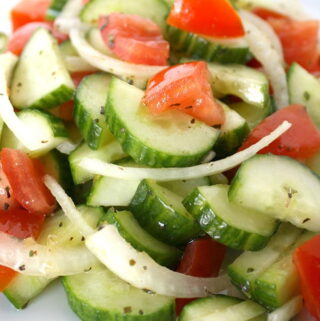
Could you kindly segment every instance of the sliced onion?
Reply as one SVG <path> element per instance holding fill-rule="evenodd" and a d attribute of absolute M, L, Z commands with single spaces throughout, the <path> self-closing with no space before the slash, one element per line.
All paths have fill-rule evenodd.
<path fill-rule="evenodd" d="M 64 58 L 64 62 L 66 67 L 68 71 L 72 73 L 75 72 L 93 72 L 97 71 L 97 68 L 96 68 L 80 57 L 74 56 L 68 56 Z"/>
<path fill-rule="evenodd" d="M 57 201 L 65 214 L 74 225 L 78 228 L 80 232 L 83 236 L 87 236 L 95 232 L 93 228 L 85 221 L 77 209 L 72 200 L 65 192 L 61 186 L 57 182 L 55 179 L 48 175 L 47 174 L 44 178 L 45 184 Z"/>
<path fill-rule="evenodd" d="M 270 321 L 289 321 L 293 319 L 296 315 L 300 313 L 303 307 L 303 298 L 300 296 L 296 296 L 281 307 L 275 310 L 271 313 L 268 316 L 267 320 Z"/>
<path fill-rule="evenodd" d="M 262 31 L 269 40 L 272 46 L 277 52 L 281 58 L 283 66 L 285 64 L 282 45 L 279 38 L 272 27 L 266 21 L 262 19 L 258 16 L 248 11 L 241 11 L 241 16 L 252 23 Z"/>
<path fill-rule="evenodd" d="M 85 246 L 52 248 L 47 246 L 41 245 L 30 239 L 21 241 L 0 231 L 0 264 L 26 275 L 41 276 L 49 278 L 54 278 L 60 276 L 77 274 L 85 271 L 97 264 L 97 260 L 88 250 Z"/>
<path fill-rule="evenodd" d="M 79 144 L 74 143 L 68 140 L 67 140 L 56 147 L 57 150 L 63 154 L 70 155 L 72 151 L 74 151 L 77 147 Z"/>
<path fill-rule="evenodd" d="M 167 67 L 165 66 L 154 66 L 142 65 L 125 62 L 115 58 L 105 55 L 101 53 L 95 49 L 89 44 L 85 38 L 84 33 L 80 30 L 75 28 L 70 31 L 70 37 L 73 45 L 81 57 L 85 60 L 91 65 L 99 69 L 116 75 L 122 77 L 132 78 L 136 78 L 140 80 L 146 80 L 150 78 L 157 73 Z"/>
<path fill-rule="evenodd" d="M 41 140 L 42 140 L 37 133 L 33 132 L 31 127 L 27 126 L 18 118 L 10 101 L 8 95 L 7 91 L 7 87 L 6 74 L 4 68 L 0 64 L 0 116 L 7 126 L 17 138 L 25 147 L 31 151 L 35 151 L 41 149 L 45 147 Z"/>
<path fill-rule="evenodd" d="M 283 64 L 283 60 L 276 50 L 272 45 L 268 37 L 264 32 L 260 30 L 259 26 L 253 23 L 252 19 L 247 19 L 247 15 L 243 10 L 240 14 L 246 31 L 246 36 L 250 50 L 258 61 L 262 64 L 263 68 L 271 83 L 272 87 L 274 91 L 274 96 L 276 104 L 278 109 L 288 106 L 289 102 L 286 74 Z"/>
<path fill-rule="evenodd" d="M 228 287 L 230 283 L 227 276 L 222 276 L 215 278 L 200 278 L 189 276 L 169 270 L 169 269 L 158 264 L 144 252 L 139 252 L 136 250 L 122 238 L 115 226 L 111 225 L 107 225 L 102 229 L 87 238 L 86 243 L 87 248 L 110 270 L 122 279 L 136 287 L 162 295 L 176 297 L 187 298 L 208 296 L 212 293 L 216 293 L 221 291 Z"/>
<path fill-rule="evenodd" d="M 81 0 L 68 0 L 62 11 L 57 18 L 54 23 L 55 28 L 61 32 L 66 34 L 70 34 L 69 33 L 72 28 L 87 29 L 87 28 L 78 18 L 83 5 L 83 1 Z"/>
<path fill-rule="evenodd" d="M 153 179 L 159 181 L 166 181 L 188 179 L 209 176 L 226 171 L 239 165 L 244 161 L 252 157 L 259 151 L 267 146 L 288 130 L 291 126 L 290 122 L 284 121 L 281 125 L 268 135 L 261 139 L 260 141 L 246 149 L 232 155 L 224 159 L 208 163 L 190 167 L 180 168 L 139 168 L 125 167 L 105 162 L 95 159 L 85 158 L 78 164 L 83 168 L 93 174 L 117 178 L 130 180 Z"/>

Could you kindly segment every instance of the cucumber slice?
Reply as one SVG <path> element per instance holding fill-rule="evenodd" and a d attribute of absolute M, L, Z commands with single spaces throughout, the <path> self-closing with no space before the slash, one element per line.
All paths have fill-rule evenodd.
<path fill-rule="evenodd" d="M 46 15 L 46 20 L 55 20 L 61 12 L 66 4 L 68 0 L 52 0 L 51 4 L 47 10 Z"/>
<path fill-rule="evenodd" d="M 101 268 L 93 270 L 89 272 L 63 278 L 63 284 L 67 294 L 70 307 L 79 317 L 82 321 L 99 321 L 104 320 L 133 321 L 175 321 L 174 304 L 174 299 L 154 294 L 150 294 L 145 291 L 133 287 L 120 279 L 109 271 Z"/>
<path fill-rule="evenodd" d="M 109 130 L 105 121 L 105 106 L 107 99 L 109 83 L 111 79 L 111 76 L 105 73 L 97 73 L 86 77 L 82 80 L 76 91 L 75 98 L 74 119 L 82 135 L 90 148 L 96 150 L 107 143 L 113 140 L 113 137 Z"/>
<path fill-rule="evenodd" d="M 49 151 L 55 148 L 63 142 L 67 140 L 68 136 L 66 129 L 62 120 L 51 114 L 43 110 L 33 109 L 27 109 L 20 111 L 17 115 L 27 128 L 33 129 L 32 131 L 36 132 L 39 138 L 41 137 L 41 142 L 43 143 L 43 147 L 31 152 L 26 148 L 6 126 L 4 128 L 1 139 L 1 146 L 6 147 L 23 150 L 27 153 L 32 157 L 37 157 L 45 154 Z"/>
<path fill-rule="evenodd" d="M 161 182 L 157 183 L 161 186 L 166 188 L 172 192 L 184 198 L 185 197 L 191 193 L 196 187 L 211 185 L 212 183 L 210 177 L 200 177 L 202 178 L 198 178 L 187 180 L 183 180 L 173 181 Z"/>
<path fill-rule="evenodd" d="M 22 274 L 18 274 L 10 283 L 3 292 L 3 293 L 16 309 L 23 309 L 27 306 L 29 302 L 43 292 L 44 290 L 53 280 L 42 277 L 29 276 Z"/>
<path fill-rule="evenodd" d="M 142 180 L 126 180 L 109 177 L 101 176 L 96 176 L 93 181 L 91 189 L 87 199 L 87 205 L 92 206 L 102 206 L 106 207 L 115 206 L 125 207 L 129 206 L 132 199 L 141 181 Z M 115 162 L 116 164 L 124 166 L 133 167 L 140 167 L 130 158 L 126 158 Z"/>
<path fill-rule="evenodd" d="M 162 265 L 170 267 L 175 267 L 179 261 L 182 255 L 182 252 L 176 248 L 168 245 L 159 241 L 150 234 L 140 227 L 140 226 L 131 212 L 127 211 L 115 211 L 114 209 L 110 209 L 107 214 L 107 220 L 110 224 L 114 224 L 117 228 L 122 237 L 128 242 L 136 249 L 140 251 L 145 252 L 151 256 L 155 261 Z"/>
<path fill-rule="evenodd" d="M 64 60 L 66 57 L 75 56 L 79 56 L 77 51 L 76 50 L 73 46 L 70 40 L 69 39 L 64 41 L 59 45 L 60 52 Z"/>
<path fill-rule="evenodd" d="M 113 78 L 110 85 L 106 112 L 106 116 L 109 127 L 114 136 L 118 139 L 122 146 L 124 151 L 128 153 L 137 163 L 141 163 L 153 167 L 180 167 L 192 165 L 199 163 L 208 153 L 212 148 L 219 135 L 219 131 L 199 121 L 196 121 L 190 116 L 178 111 L 167 112 L 157 116 L 151 115 L 140 103 L 144 93 L 143 91 L 130 85 L 123 81 Z"/>
<path fill-rule="evenodd" d="M 216 152 L 216 158 L 221 159 L 233 154 L 237 151 L 250 131 L 247 121 L 235 111 L 231 109 L 223 103 L 223 106 L 225 114 L 225 121 L 220 129 L 221 131 L 220 135 L 214 147 L 214 151 Z"/>
<path fill-rule="evenodd" d="M 40 27 L 32 36 L 25 47 L 15 70 L 13 77 L 11 88 L 11 94 L 10 98 L 13 105 L 17 108 L 42 108 L 47 109 L 56 107 L 68 101 L 72 98 L 74 87 L 73 81 L 65 67 L 56 41 L 53 37 L 47 30 Z"/>
<path fill-rule="evenodd" d="M 100 30 L 97 28 L 91 28 L 88 32 L 86 38 L 87 36 L 87 40 L 91 46 L 100 52 L 106 55 L 113 55 L 113 54 L 106 45 L 103 40 L 101 34 Z"/>
<path fill-rule="evenodd" d="M 263 73 L 248 67 L 239 65 L 224 66 L 219 64 L 209 63 L 208 65 L 212 78 L 212 85 L 215 96 L 233 95 L 254 106 L 261 109 L 265 109 L 269 110 L 271 102 L 269 92 L 269 81 Z"/>
<path fill-rule="evenodd" d="M 44 244 L 52 246 L 77 246 L 83 244 L 84 240 L 83 237 L 77 228 L 63 213 L 62 211 L 58 211 L 55 215 L 48 217 L 37 240 L 40 244 Z M 77 207 L 77 208 L 86 222 L 93 228 L 96 228 L 100 220 L 104 213 L 103 209 L 99 208 L 95 208 L 82 205 Z"/>
<path fill-rule="evenodd" d="M 274 263 L 283 256 L 285 252 L 298 238 L 301 234 L 302 231 L 289 224 L 282 224 L 277 232 L 265 248 L 257 252 L 245 252 L 236 259 L 232 264 L 228 266 L 228 274 L 233 284 L 234 284 L 246 295 L 251 298 L 252 296 L 255 280 Z"/>
<path fill-rule="evenodd" d="M 80 13 L 80 17 L 83 22 L 92 24 L 96 25 L 100 16 L 103 15 L 107 15 L 114 12 L 119 12 L 121 13 L 138 15 L 152 20 L 161 27 L 164 28 L 166 21 L 167 16 L 169 12 L 169 6 L 165 1 L 161 0 L 92 0 L 86 4 Z"/>
<path fill-rule="evenodd" d="M 272 218 L 263 215 L 258 212 L 245 209 L 229 202 L 228 197 L 229 185 L 215 185 L 213 186 L 205 186 L 196 188 L 192 193 L 184 199 L 183 203 L 186 208 L 197 220 L 202 229 L 214 239 L 232 248 L 252 251 L 256 251 L 264 247 L 268 242 L 278 227 L 278 223 Z"/>
<path fill-rule="evenodd" d="M 185 306 L 180 314 L 179 321 L 193 321 L 204 317 L 209 314 L 219 311 L 223 310 L 229 307 L 238 304 L 243 300 L 237 298 L 223 295 L 214 295 L 212 296 L 203 298 L 193 301 Z"/>
<path fill-rule="evenodd" d="M 182 197 L 174 193 L 150 180 L 143 180 L 140 184 L 131 202 L 130 207 L 137 220 L 144 229 L 157 238 L 165 243 L 173 245 L 179 245 L 184 244 L 196 237 L 200 234 L 200 229 L 196 221 L 185 209 L 182 204 Z"/>
<path fill-rule="evenodd" d="M 241 102 L 239 103 L 235 103 L 228 106 L 235 111 L 240 115 L 246 120 L 250 130 L 254 128 L 262 121 L 268 116 L 274 112 L 275 112 L 275 107 L 273 103 L 269 104 L 269 108 L 265 108 L 261 109 L 249 104 L 245 102 Z"/>
<path fill-rule="evenodd" d="M 225 41 L 218 39 L 207 38 L 167 25 L 165 35 L 166 39 L 170 42 L 171 49 L 194 59 L 204 60 L 210 62 L 215 62 L 225 64 L 231 63 L 238 64 L 245 64 L 251 57 L 247 43 L 244 39 L 236 39 L 232 41 Z"/>
<path fill-rule="evenodd" d="M 126 180 L 109 177 L 97 176 L 94 179 L 90 193 L 87 200 L 87 205 L 92 206 L 103 206 L 107 207 L 112 206 L 129 206 L 130 203 L 141 181 L 142 180 Z M 159 182 L 160 185 L 181 196 L 184 197 L 190 193 L 195 187 L 203 185 L 210 185 L 211 183 L 208 177 L 195 179 L 164 182 Z M 129 158 L 115 162 L 119 165 L 130 167 L 141 167 L 141 165 L 137 164 Z"/>
<path fill-rule="evenodd" d="M 252 296 L 253 296 L 254 300 L 261 304 L 269 310 L 273 310 L 280 307 L 295 296 L 299 294 L 300 290 L 299 281 L 299 276 L 294 264 L 292 256 L 294 250 L 299 246 L 314 236 L 316 234 L 309 232 L 302 234 L 292 246 L 287 250 L 285 255 L 273 264 L 255 280 Z"/>
<path fill-rule="evenodd" d="M 47 218 L 37 241 L 41 244 L 53 246 L 79 246 L 85 241 L 80 233 L 64 214 L 61 210 L 53 216 L 47 217 Z M 41 277 L 37 277 L 19 274 L 10 283 L 4 292 L 5 295 L 17 309 L 21 309 L 25 308 L 27 304 L 41 293 L 54 280 Z M 83 217 L 90 226 L 94 228 L 96 227 L 103 214 L 103 210 L 101 209 L 90 208 L 85 206 L 80 206 L 78 209 Z"/>
<path fill-rule="evenodd" d="M 15 67 L 18 61 L 18 57 L 10 52 L 8 52 L 0 54 L 0 64 L 1 68 L 3 68 L 5 72 L 7 85 L 8 84 L 10 84 Z"/>
<path fill-rule="evenodd" d="M 70 191 L 72 184 L 72 178 L 68 158 L 65 154 L 63 154 L 56 150 L 53 150 L 48 153 L 40 158 L 40 160 L 44 167 L 46 173 L 54 177 L 65 190 Z"/>
<path fill-rule="evenodd" d="M 73 180 L 75 184 L 80 184 L 84 183 L 88 181 L 94 177 L 94 175 L 80 167 L 79 164 L 83 158 L 92 158 L 97 159 L 108 162 L 112 162 L 127 156 L 123 151 L 121 145 L 117 141 L 113 141 L 97 150 L 93 150 L 85 143 L 83 143 L 79 146 L 69 156 L 69 161 Z"/>
<path fill-rule="evenodd" d="M 311 170 L 319 176 L 320 176 L 320 152 L 319 152 L 312 157 L 308 159 L 307 158 L 306 164 Z"/>
<path fill-rule="evenodd" d="M 0 54 L 6 51 L 8 41 L 8 37 L 5 33 L 1 32 L 0 33 Z"/>
<path fill-rule="evenodd" d="M 320 81 L 298 64 L 294 63 L 290 68 L 288 72 L 288 85 L 290 104 L 300 104 L 305 105 L 310 116 L 318 128 L 320 128 L 320 110 L 319 106 L 320 102 Z"/>
<path fill-rule="evenodd" d="M 311 170 L 299 162 L 290 158 L 270 154 L 266 155 L 257 155 L 242 164 L 235 177 L 232 182 L 229 192 L 229 199 L 233 202 L 245 207 L 284 221 L 288 221 L 297 226 L 303 228 L 316 232 L 320 231 L 320 218 L 319 214 L 320 202 L 320 184 L 319 177 L 314 174 Z"/>

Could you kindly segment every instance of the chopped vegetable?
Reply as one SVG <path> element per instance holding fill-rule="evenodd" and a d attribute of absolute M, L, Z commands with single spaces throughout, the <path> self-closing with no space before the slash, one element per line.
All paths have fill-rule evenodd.
<path fill-rule="evenodd" d="M 143 102 L 153 114 L 158 114 L 167 110 L 178 109 L 202 121 L 211 126 L 223 124 L 224 118 L 224 112 L 222 107 L 213 97 L 210 82 L 210 75 L 206 63 L 202 62 L 190 62 L 165 69 L 149 80 L 146 92 L 144 97 Z"/>
<path fill-rule="evenodd" d="M 155 23 L 148 19 L 139 17 L 140 16 L 117 13 L 114 13 L 99 19 L 99 26 L 102 37 L 106 46 L 118 57 L 123 60 L 131 63 L 160 66 L 163 65 L 167 65 L 167 61 L 169 57 L 169 43 L 163 39 L 160 28 Z"/>
<path fill-rule="evenodd" d="M 264 137 L 285 120 L 287 120 L 292 124 L 291 128 L 268 146 L 258 152 L 259 154 L 272 153 L 278 155 L 283 155 L 298 159 L 305 159 L 311 157 L 320 150 L 320 133 L 312 121 L 304 107 L 301 105 L 291 105 L 271 115 L 264 120 L 255 128 L 253 130 L 240 148 L 240 150 L 244 150 Z"/>
<path fill-rule="evenodd" d="M 222 38 L 229 37 L 239 37 L 244 36 L 244 30 L 240 19 L 236 11 L 228 0 L 217 0 L 213 1 L 209 0 L 204 0 L 200 1 L 196 0 L 175 0 L 174 4 L 167 21 L 169 24 L 181 29 L 191 32 L 213 37 Z"/>

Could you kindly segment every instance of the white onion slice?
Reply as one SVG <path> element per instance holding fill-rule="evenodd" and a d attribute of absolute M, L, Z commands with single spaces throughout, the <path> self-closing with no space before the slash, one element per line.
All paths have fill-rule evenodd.
<path fill-rule="evenodd" d="M 269 40 L 272 46 L 277 52 L 281 58 L 283 66 L 285 64 L 284 60 L 283 51 L 282 45 L 279 38 L 272 27 L 266 21 L 262 19 L 258 16 L 248 11 L 241 11 L 241 16 L 252 23 L 262 31 Z"/>
<path fill-rule="evenodd" d="M 303 299 L 301 296 L 297 296 L 292 299 L 279 308 L 275 310 L 271 313 L 268 316 L 267 320 L 270 321 L 289 321 L 293 318 L 299 313 L 300 313 L 303 307 Z"/>
<path fill-rule="evenodd" d="M 107 225 L 101 230 L 88 237 L 86 241 L 86 246 L 105 266 L 122 279 L 134 286 L 143 289 L 167 296 L 186 298 L 198 297 L 202 297 L 222 291 L 230 285 L 227 275 L 214 278 L 199 278 L 185 275 L 171 270 L 158 264 L 144 252 L 139 252 L 136 250 L 122 238 L 115 226 L 111 225 Z"/>
<path fill-rule="evenodd" d="M 62 11 L 57 18 L 54 23 L 55 28 L 61 32 L 65 34 L 69 34 L 70 30 L 73 28 L 86 29 L 86 27 L 78 18 L 83 5 L 83 1 L 81 0 L 68 0 Z"/>
<path fill-rule="evenodd" d="M 5 123 L 12 132 L 17 138 L 25 147 L 31 151 L 33 151 L 44 148 L 44 144 L 40 142 L 42 139 L 36 133 L 32 131 L 32 128 L 28 127 L 18 118 L 10 101 L 8 95 L 7 91 L 7 87 L 6 74 L 4 69 L 0 64 L 0 116 Z"/>
<path fill-rule="evenodd" d="M 77 148 L 79 144 L 74 143 L 69 140 L 67 140 L 56 147 L 57 150 L 62 153 L 68 155 L 70 155 L 72 151 L 73 151 Z"/>
<path fill-rule="evenodd" d="M 87 236 L 91 234 L 95 231 L 83 218 L 77 209 L 72 200 L 65 192 L 61 186 L 59 185 L 55 179 L 48 175 L 44 176 L 44 182 L 45 184 L 57 201 L 65 214 L 74 225 L 78 228 L 80 232 L 83 236 Z"/>
<path fill-rule="evenodd" d="M 288 130 L 291 126 L 290 122 L 284 121 L 281 125 L 268 135 L 261 139 L 260 141 L 246 149 L 232 155 L 224 159 L 208 163 L 190 167 L 180 168 L 139 168 L 125 167 L 105 162 L 96 159 L 84 158 L 79 164 L 80 166 L 93 174 L 112 177 L 129 180 L 152 179 L 159 181 L 165 181 L 189 179 L 208 176 L 223 172 L 239 165 L 244 161 L 252 157 L 259 151 L 267 146 Z"/>
<path fill-rule="evenodd" d="M 283 61 L 281 57 L 278 53 L 276 49 L 272 47 L 272 45 L 268 37 L 257 25 L 250 20 L 247 19 L 247 14 L 242 11 L 240 14 L 246 31 L 246 37 L 248 42 L 249 48 L 255 57 L 262 65 L 266 74 L 270 81 L 274 92 L 274 96 L 276 104 L 278 109 L 285 107 L 289 105 L 289 100 L 287 83 L 286 74 L 285 70 L 283 66 Z"/>
<path fill-rule="evenodd" d="M 75 72 L 93 72 L 97 71 L 97 68 L 96 68 L 80 57 L 74 56 L 68 56 L 64 58 L 64 62 L 66 67 L 68 71 L 72 73 Z"/>
<path fill-rule="evenodd" d="M 50 278 L 54 278 L 60 276 L 77 274 L 85 271 L 97 264 L 97 260 L 88 250 L 85 246 L 71 247 L 58 247 L 53 248 L 36 243 L 33 239 L 29 239 L 21 241 L 0 231 L 0 265 L 2 265 L 24 274 L 28 275 L 39 276 Z"/>
<path fill-rule="evenodd" d="M 70 38 L 73 45 L 81 57 L 85 60 L 91 65 L 101 70 L 114 74 L 118 76 L 132 78 L 136 78 L 140 80 L 145 80 L 150 78 L 157 73 L 167 67 L 165 66 L 154 66 L 142 65 L 125 62 L 115 58 L 105 55 L 101 53 L 95 49 L 89 44 L 85 38 L 84 33 L 80 30 L 75 28 L 70 31 Z"/>

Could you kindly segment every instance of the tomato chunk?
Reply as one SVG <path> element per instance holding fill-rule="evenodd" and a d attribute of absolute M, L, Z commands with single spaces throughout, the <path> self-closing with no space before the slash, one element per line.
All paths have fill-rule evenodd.
<path fill-rule="evenodd" d="M 42 172 L 36 163 L 29 158 L 24 152 L 8 148 L 4 148 L 1 152 L 1 160 L 4 171 L 12 188 L 13 194 L 15 198 L 20 204 L 23 207 L 31 213 L 39 215 L 43 215 L 50 214 L 55 207 L 55 200 L 45 185 L 42 180 Z"/>
<path fill-rule="evenodd" d="M 177 65 L 166 69 L 157 74 L 149 80 L 143 102 L 153 114 L 158 114 L 171 109 L 177 109 L 189 114 L 211 126 L 222 124 L 224 120 L 224 113 L 220 104 L 213 98 L 210 82 L 210 75 L 206 63 L 199 61 Z"/>
<path fill-rule="evenodd" d="M 198 277 L 213 277 L 218 276 L 226 251 L 226 247 L 209 237 L 205 237 L 200 239 L 193 241 L 187 245 L 182 259 L 179 266 L 178 265 L 177 271 L 184 274 L 193 276 Z M 181 314 L 180 313 L 183 307 L 194 299 L 176 299 L 176 308 L 177 314 Z"/>
<path fill-rule="evenodd" d="M 100 18 L 99 25 L 102 37 L 105 43 L 116 56 L 125 61 L 138 64 L 155 65 L 167 65 L 167 61 L 169 57 L 169 43 L 163 39 L 161 29 L 153 22 L 151 20 L 134 15 L 115 13 Z"/>
<path fill-rule="evenodd" d="M 272 153 L 278 155 L 283 155 L 298 159 L 305 159 L 311 157 L 320 150 L 320 134 L 318 130 L 302 105 L 292 105 L 278 111 L 265 119 L 251 132 L 241 147 L 240 150 L 247 148 L 255 143 L 275 129 L 285 120 L 287 120 L 293 125 L 290 129 L 268 146 L 260 151 L 259 154 Z"/>
<path fill-rule="evenodd" d="M 296 62 L 309 71 L 312 72 L 319 70 L 320 66 L 318 47 L 318 40 L 319 22 L 314 20 L 300 21 L 293 20 L 288 17 L 280 15 L 271 11 L 257 8 L 253 12 L 270 24 L 278 36 L 281 42 L 283 48 L 285 61 L 289 65 Z"/>
<path fill-rule="evenodd" d="M 22 0 L 12 9 L 11 14 L 11 19 L 14 32 L 20 27 L 31 22 L 41 22 L 45 21 L 46 13 L 48 9 L 51 4 L 51 0 Z"/>
<path fill-rule="evenodd" d="M 294 261 L 297 268 L 299 274 L 303 297 L 307 308 L 312 315 L 319 321 L 320 319 L 320 235 L 318 235 L 313 238 L 297 248 L 294 254 Z"/>
<path fill-rule="evenodd" d="M 12 188 L 3 170 L 1 163 L 0 164 L 0 210 L 10 210 L 19 208 L 20 206 L 13 196 Z"/>
<path fill-rule="evenodd" d="M 167 21 L 167 23 L 178 28 L 191 32 L 208 36 L 221 38 L 226 37 L 239 37 L 244 36 L 245 32 L 240 18 L 236 10 L 232 6 L 228 0 L 175 0 Z"/>
<path fill-rule="evenodd" d="M 18 273 L 13 270 L 4 266 L 0 266 L 0 292 L 1 292 L 6 289 L 6 288 L 16 275 Z"/>

